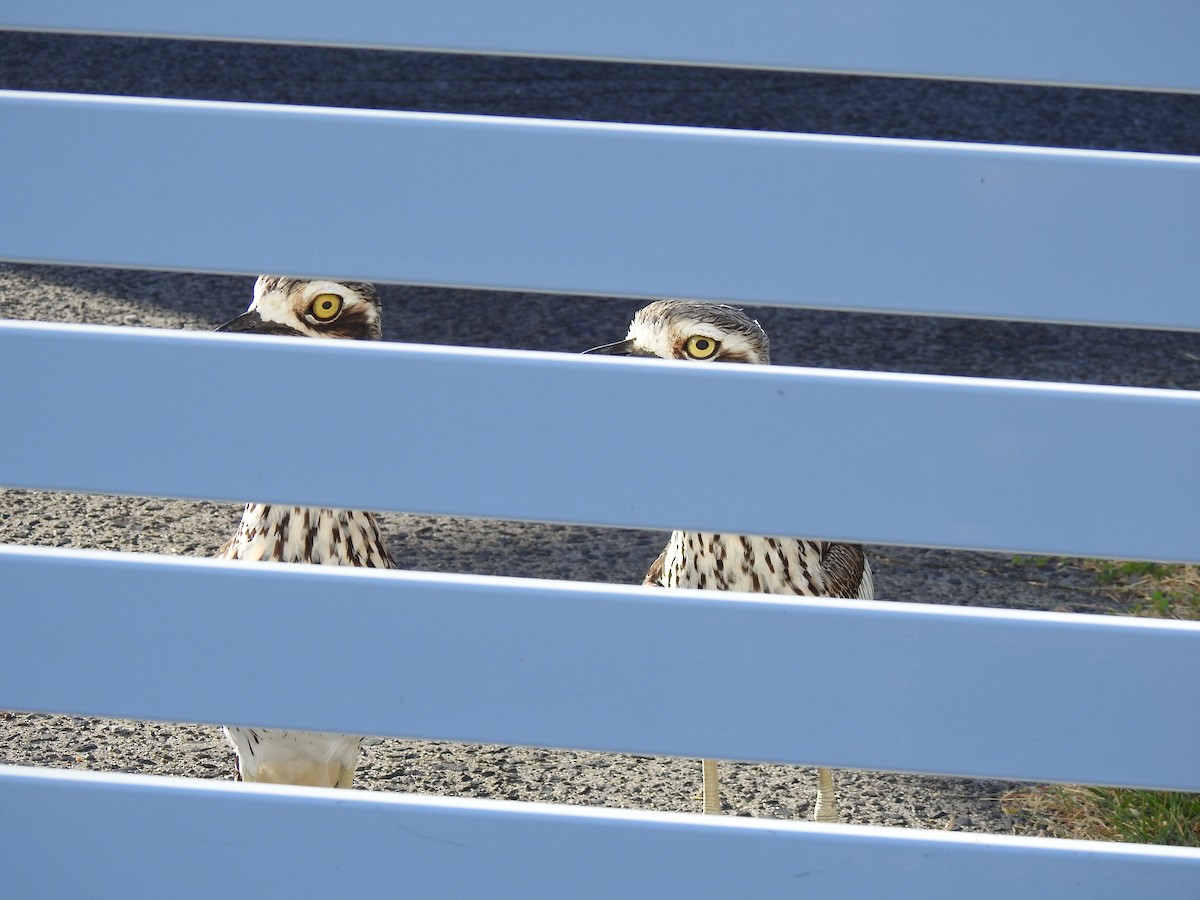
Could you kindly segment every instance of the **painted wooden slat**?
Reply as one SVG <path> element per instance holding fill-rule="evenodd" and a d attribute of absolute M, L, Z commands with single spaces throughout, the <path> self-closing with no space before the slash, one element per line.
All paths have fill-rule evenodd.
<path fill-rule="evenodd" d="M 1200 329 L 1200 306 L 1194 303 L 1194 235 L 1200 232 L 1200 157 L 1028 148 L 702 129 L 0 91 L 0 197 L 0 259 L 247 273 L 329 274 L 422 284 L 646 297 L 674 296 L 796 306 Z"/>
<path fill-rule="evenodd" d="M 246 724 L 465 741 L 1008 778 L 1200 790 L 1200 709 L 1193 701 L 1200 674 L 1200 623 L 856 601 L 821 601 L 530 580 L 185 559 L 144 555 L 0 547 L 0 580 L 6 592 L 5 628 L 21 636 L 0 657 L 0 708 L 153 719 Z M 339 620 L 370 621 L 371 629 L 348 634 L 328 627 L 331 602 Z"/>
<path fill-rule="evenodd" d="M 355 46 L 809 70 L 834 72 L 1200 91 L 1200 62 L 1195 51 L 1200 15 L 1195 4 L 1156 0 L 1140 3 L 1135 16 L 1118 0 L 1077 0 L 1048 4 L 1027 0 L 919 0 L 907 3 L 842 0 L 800 3 L 771 0 L 616 0 L 602 5 L 575 3 L 544 4 L 535 0 L 445 0 L 437 4 L 380 0 L 351 0 L 332 6 L 315 2 L 292 2 L 285 17 L 274 4 L 241 0 L 213 0 L 201 5 L 162 4 L 143 0 L 114 0 L 101 6 L 79 0 L 49 4 L 35 0 L 8 0 L 0 12 L 0 27 L 6 28 Z"/>
<path fill-rule="evenodd" d="M 245 895 L 307 897 L 398 895 L 428 898 L 496 897 L 781 898 L 946 897 L 968 895 L 979 900 L 1101 900 L 1149 895 L 1159 900 L 1193 900 L 1200 873 L 1200 851 L 1192 849 L 787 822 L 372 793 L 0 767 L 0 837 L 6 850 L 5 887 L 14 897 L 125 896 L 209 898 L 218 884 L 234 885 Z"/>
<path fill-rule="evenodd" d="M 782 367 L 704 366 L 530 352 L 342 342 L 12 322 L 0 324 L 0 379 L 22 389 L 8 393 L 0 442 L 0 485 L 108 493 L 271 502 L 602 525 L 804 536 L 893 543 L 1120 558 L 1200 559 L 1192 525 L 1200 499 L 1193 452 L 1200 425 L 1200 393 Z M 349 464 L 312 470 L 332 447 L 369 447 Z M 700 413 L 703 435 L 680 424 L 683 413 Z M 1143 502 L 1131 504 L 1122 486 L 1135 480 Z M 718 496 L 693 488 L 710 482 L 724 486 Z"/>

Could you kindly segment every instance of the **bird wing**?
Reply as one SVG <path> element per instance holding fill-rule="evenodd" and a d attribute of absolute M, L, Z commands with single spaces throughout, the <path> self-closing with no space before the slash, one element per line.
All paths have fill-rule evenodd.
<path fill-rule="evenodd" d="M 651 565 L 643 581 L 643 586 L 665 586 L 662 581 L 663 575 L 664 560 L 669 546 L 669 543 Z"/>
<path fill-rule="evenodd" d="M 838 598 L 861 598 L 864 578 L 871 579 L 862 545 L 831 542 L 824 542 L 821 553 L 821 566 L 825 579 L 828 596 Z"/>

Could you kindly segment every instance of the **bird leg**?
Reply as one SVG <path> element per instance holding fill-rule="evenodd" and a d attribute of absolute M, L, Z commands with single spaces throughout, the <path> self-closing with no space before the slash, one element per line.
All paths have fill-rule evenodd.
<path fill-rule="evenodd" d="M 821 767 L 818 771 L 818 787 L 814 820 L 818 822 L 839 822 L 838 818 L 834 788 L 832 769 Z"/>
<path fill-rule="evenodd" d="M 719 792 L 718 765 L 716 760 L 704 759 L 702 763 L 703 769 L 703 813 L 708 814 L 722 814 Z"/>

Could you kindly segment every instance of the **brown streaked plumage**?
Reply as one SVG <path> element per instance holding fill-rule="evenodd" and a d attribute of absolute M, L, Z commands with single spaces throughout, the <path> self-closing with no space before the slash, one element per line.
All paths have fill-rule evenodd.
<path fill-rule="evenodd" d="M 702 532 L 674 531 L 660 556 L 652 563 L 643 583 L 654 586 L 824 597 L 871 599 L 874 593 L 872 574 L 861 545 L 797 538 L 747 536 Z M 769 340 L 761 327 L 738 308 L 720 304 L 669 300 L 652 303 L 636 312 L 625 339 L 586 352 L 679 359 L 691 362 L 769 363 Z M 831 769 L 820 768 L 815 818 L 819 821 L 837 821 Z M 704 760 L 704 812 L 721 812 L 716 761 Z"/>
<path fill-rule="evenodd" d="M 216 553 L 220 559 L 395 568 L 374 515 L 367 511 L 277 506 L 252 502 L 246 506 L 234 536 Z M 368 283 L 262 276 L 255 283 L 254 299 L 247 311 L 216 330 L 227 332 L 329 338 L 377 340 L 381 337 L 380 308 L 374 287 Z M 362 736 L 230 726 L 224 730 L 237 755 L 239 777 L 243 780 L 350 788 Z"/>

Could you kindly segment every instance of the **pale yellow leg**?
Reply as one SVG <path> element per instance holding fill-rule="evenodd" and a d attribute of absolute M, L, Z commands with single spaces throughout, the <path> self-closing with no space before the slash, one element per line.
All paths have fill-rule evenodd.
<path fill-rule="evenodd" d="M 839 822 L 838 818 L 832 770 L 828 768 L 818 768 L 818 786 L 814 819 L 818 822 Z"/>
<path fill-rule="evenodd" d="M 722 814 L 719 792 L 718 765 L 716 760 L 703 759 L 702 763 L 703 769 L 703 813 L 708 814 Z"/>

